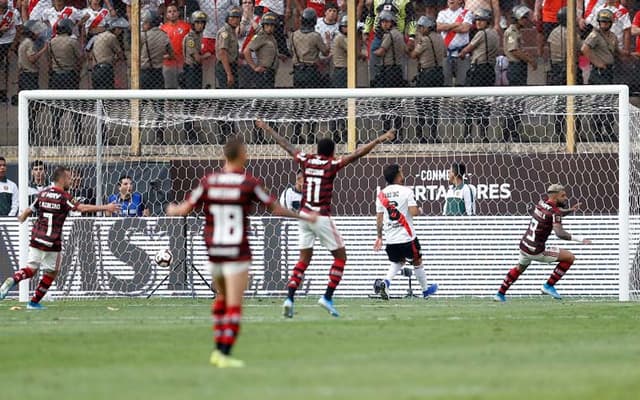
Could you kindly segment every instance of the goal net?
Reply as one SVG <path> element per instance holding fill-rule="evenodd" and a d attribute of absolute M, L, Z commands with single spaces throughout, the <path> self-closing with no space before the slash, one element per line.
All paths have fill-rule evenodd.
<path fill-rule="evenodd" d="M 640 112 L 628 103 L 627 88 L 622 86 L 574 87 L 419 88 L 347 90 L 181 91 L 52 91 L 21 92 L 20 99 L 20 208 L 27 206 L 31 163 L 42 160 L 49 172 L 59 163 L 72 168 L 74 179 L 71 193 L 82 201 L 98 204 L 139 192 L 142 206 L 128 208 L 128 216 L 71 216 L 66 224 L 61 273 L 51 291 L 54 297 L 69 298 L 91 296 L 145 296 L 155 289 L 159 295 L 210 295 L 209 289 L 197 272 L 209 279 L 202 235 L 203 220 L 197 214 L 185 219 L 164 217 L 166 203 L 182 200 L 203 174 L 222 165 L 222 143 L 231 135 L 243 135 L 250 148 L 249 172 L 262 179 L 276 197 L 295 182 L 297 167 L 284 151 L 254 128 L 254 119 L 262 118 L 304 151 L 312 152 L 319 137 L 333 137 L 340 155 L 394 127 L 399 134 L 395 142 L 378 146 L 369 156 L 342 170 L 334 185 L 333 214 L 347 245 L 348 265 L 337 296 L 368 296 L 375 279 L 384 276 L 388 265 L 384 252 L 374 252 L 376 190 L 385 184 L 381 171 L 386 164 L 398 163 L 425 214 L 415 221 L 428 279 L 439 283 L 441 296 L 486 296 L 494 294 L 507 271 L 518 261 L 518 241 L 529 225 L 530 211 L 552 182 L 567 186 L 571 204 L 582 202 L 579 212 L 563 220 L 568 231 L 593 240 L 590 246 L 550 239 L 548 243 L 574 251 L 577 261 L 558 287 L 566 296 L 640 298 L 639 207 L 640 157 L 638 135 Z M 298 233 L 297 222 L 270 217 L 263 209 L 251 216 L 251 243 L 254 256 L 247 295 L 264 296 L 285 294 L 287 278 L 297 258 Z M 475 194 L 475 215 L 442 215 L 449 185 L 448 172 L 454 162 L 466 165 L 465 179 Z M 330 254 L 318 246 L 300 293 L 319 295 L 326 286 Z M 546 264 L 533 264 L 509 293 L 513 295 L 535 295 L 554 267 Z M 24 223 L 11 245 L 20 249 L 20 260 L 11 260 L 12 270 L 25 263 L 30 225 Z M 161 269 L 152 261 L 156 252 L 167 247 L 175 254 L 171 269 Z M 391 295 L 402 296 L 408 291 L 410 279 L 398 278 Z"/>

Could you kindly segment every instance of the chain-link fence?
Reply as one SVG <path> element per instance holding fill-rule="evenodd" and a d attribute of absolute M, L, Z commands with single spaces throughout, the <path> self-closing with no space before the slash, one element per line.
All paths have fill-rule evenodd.
<path fill-rule="evenodd" d="M 355 71 L 351 71 L 347 61 L 348 34 L 347 1 L 291 1 L 289 9 L 285 1 L 258 0 L 180 1 L 176 3 L 148 0 L 129 6 L 119 0 L 103 3 L 99 0 L 73 1 L 54 0 L 52 8 L 36 7 L 19 10 L 0 4 L 0 145 L 17 144 L 17 92 L 31 89 L 118 89 L 317 88 L 346 87 L 348 74 L 354 72 L 357 87 L 423 87 L 566 84 L 567 64 L 567 32 L 566 9 L 550 9 L 547 3 L 537 10 L 531 0 L 515 7 L 508 1 L 500 1 L 500 10 L 485 9 L 475 1 L 466 7 L 462 0 L 357 1 L 356 58 Z M 628 83 L 632 92 L 640 91 L 640 61 L 630 25 L 632 10 L 617 6 L 626 17 L 614 17 L 607 31 L 606 3 L 604 8 L 591 10 L 578 18 L 575 46 L 578 52 L 576 84 Z M 442 140 L 436 133 L 440 112 L 425 100 L 417 105 L 419 120 L 431 133 L 417 138 L 424 142 L 437 142 Z M 485 99 L 469 100 L 463 107 L 478 120 L 467 125 L 479 124 L 484 131 L 489 127 L 491 117 Z M 50 117 L 55 127 L 68 123 L 69 129 L 80 137 L 82 123 L 54 112 Z M 522 123 L 515 118 L 505 126 L 504 140 L 513 140 Z M 384 119 L 383 128 L 402 128 L 402 118 L 390 116 Z M 505 104 L 517 115 L 524 113 L 525 104 Z M 221 124 L 221 137 L 235 132 L 233 126 Z M 168 105 L 156 105 L 152 112 L 163 116 Z M 313 125 L 296 126 L 296 132 L 313 131 Z M 187 137 L 195 135 L 193 125 L 187 125 Z M 158 132 L 152 142 L 163 143 L 163 135 Z M 341 125 L 329 127 L 341 135 L 344 129 Z M 137 46 L 131 46 L 132 38 L 139 38 Z M 133 15 L 137 15 L 136 23 L 130 23 Z"/>

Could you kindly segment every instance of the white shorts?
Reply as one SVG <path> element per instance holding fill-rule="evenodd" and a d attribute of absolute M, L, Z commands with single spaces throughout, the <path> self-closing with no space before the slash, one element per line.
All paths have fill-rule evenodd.
<path fill-rule="evenodd" d="M 49 272 L 58 271 L 59 263 L 59 258 L 60 252 L 44 251 L 33 247 L 29 247 L 28 261 L 27 264 L 30 268 L 37 270 L 41 269 Z"/>
<path fill-rule="evenodd" d="M 560 253 L 560 249 L 552 246 L 553 247 L 547 247 L 544 251 L 540 253 L 535 255 L 531 255 L 526 253 L 521 250 L 520 253 L 519 264 L 523 266 L 529 266 L 531 263 L 531 261 L 534 261 L 542 263 L 553 263 L 557 261 Z"/>
<path fill-rule="evenodd" d="M 299 222 L 300 240 L 300 249 L 306 249 L 313 248 L 314 243 L 316 238 L 318 238 L 323 246 L 330 251 L 333 251 L 345 247 L 344 242 L 331 217 L 318 215 L 316 223 L 311 223 L 302 220 Z M 303 209 L 300 213 L 304 213 Z"/>
<path fill-rule="evenodd" d="M 233 262 L 218 262 L 220 263 L 209 262 L 209 270 L 212 277 L 216 278 L 221 277 L 225 277 L 248 271 L 251 265 L 251 261 L 237 261 Z"/>

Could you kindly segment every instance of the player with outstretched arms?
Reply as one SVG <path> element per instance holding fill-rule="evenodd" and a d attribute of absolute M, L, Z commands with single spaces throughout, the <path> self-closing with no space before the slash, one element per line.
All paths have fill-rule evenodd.
<path fill-rule="evenodd" d="M 354 152 L 343 157 L 334 158 L 335 144 L 330 138 L 320 139 L 317 144 L 317 154 L 307 154 L 297 149 L 262 120 L 256 120 L 256 126 L 262 129 L 293 157 L 303 171 L 304 177 L 301 213 L 316 212 L 320 214 L 317 222 L 313 223 L 302 221 L 299 228 L 300 232 L 300 256 L 288 283 L 288 295 L 283 305 L 285 317 L 292 318 L 294 313 L 294 294 L 303 281 L 304 274 L 311 261 L 314 241 L 317 237 L 324 247 L 330 251 L 334 260 L 329 272 L 329 281 L 324 295 L 318 300 L 318 304 L 324 308 L 334 317 L 340 316 L 333 304 L 333 294 L 342 278 L 346 261 L 346 249 L 342 238 L 331 218 L 331 203 L 333 188 L 333 183 L 338 171 L 371 151 L 379 144 L 395 138 L 395 132 L 391 129 L 373 141 L 361 147 Z"/>
<path fill-rule="evenodd" d="M 34 310 L 44 309 L 40 302 L 57 276 L 60 269 L 59 263 L 62 246 L 62 233 L 65 220 L 71 211 L 77 211 L 82 213 L 105 212 L 110 214 L 119 211 L 120 206 L 114 203 L 98 206 L 78 203 L 68 192 L 72 179 L 70 169 L 60 166 L 54 170 L 52 178 L 53 185 L 41 191 L 31 206 L 23 211 L 17 218 L 22 223 L 34 212 L 38 213 L 32 229 L 27 266 L 19 270 L 10 277 L 6 279 L 0 288 L 0 300 L 4 299 L 9 291 L 21 280 L 32 278 L 39 270 L 43 269 L 43 275 L 33 296 L 27 305 L 27 309 Z"/>
<path fill-rule="evenodd" d="M 570 251 L 546 245 L 546 242 L 552 231 L 560 239 L 573 241 L 583 244 L 591 244 L 590 240 L 569 233 L 562 227 L 562 217 L 574 212 L 580 207 L 581 203 L 576 204 L 570 208 L 565 208 L 567 203 L 567 194 L 564 186 L 557 184 L 551 184 L 547 190 L 547 198 L 541 200 L 535 205 L 530 224 L 520 242 L 520 256 L 519 263 L 508 272 L 498 292 L 494 297 L 494 301 L 506 302 L 505 293 L 533 261 L 544 263 L 557 263 L 553 272 L 541 289 L 542 293 L 547 294 L 560 301 L 561 297 L 555 288 L 555 284 L 562 278 L 575 261 L 575 257 Z"/>
<path fill-rule="evenodd" d="M 246 173 L 245 166 L 248 158 L 246 146 L 240 139 L 232 138 L 224 146 L 225 163 L 221 171 L 212 173 L 202 178 L 198 186 L 190 192 L 186 200 L 179 204 L 170 204 L 167 208 L 167 216 L 186 216 L 196 209 L 202 208 L 206 217 L 204 235 L 209 258 L 209 265 L 218 294 L 212 305 L 214 337 L 216 346 L 210 357 L 211 364 L 220 368 L 235 368 L 244 366 L 244 362 L 230 357 L 231 351 L 239 333 L 242 310 L 242 301 L 247 282 L 252 257 L 248 237 L 249 224 L 248 216 L 254 202 L 262 204 L 275 215 L 294 218 L 300 218 L 313 223 L 317 217 L 315 213 L 301 215 L 286 209 L 279 205 L 275 198 L 266 192 L 260 180 Z"/>
<path fill-rule="evenodd" d="M 403 267 L 408 260 L 414 267 L 416 276 L 422 289 L 422 293 L 425 300 L 439 289 L 437 284 L 428 285 L 422 262 L 421 247 L 413 225 L 413 217 L 421 214 L 421 210 L 417 205 L 412 189 L 403 185 L 404 181 L 404 176 L 399 164 L 391 164 L 384 168 L 383 173 L 387 186 L 378 193 L 376 200 L 376 219 L 377 237 L 373 250 L 378 251 L 382 248 L 383 238 L 383 229 L 386 245 L 386 253 L 391 264 L 384 280 L 378 279 L 374 285 L 374 290 L 380 294 L 381 298 L 385 300 L 389 300 L 389 289 L 392 279 Z"/>

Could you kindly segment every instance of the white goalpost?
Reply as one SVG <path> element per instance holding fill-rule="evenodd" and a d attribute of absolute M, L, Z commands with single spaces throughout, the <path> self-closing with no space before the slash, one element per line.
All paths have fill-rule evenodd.
<path fill-rule="evenodd" d="M 50 169 L 59 164 L 70 166 L 78 181 L 74 195 L 101 205 L 118 190 L 118 179 L 129 175 L 144 198 L 150 217 L 123 218 L 98 216 L 70 217 L 65 226 L 62 273 L 52 288 L 53 297 L 145 296 L 170 274 L 158 291 L 159 295 L 207 294 L 204 284 L 192 280 L 193 270 L 160 270 L 152 261 L 156 250 L 170 246 L 185 263 L 206 270 L 200 218 L 172 221 L 161 214 L 167 202 L 182 200 L 200 176 L 221 164 L 222 144 L 228 135 L 242 135 L 247 140 L 251 159 L 247 170 L 265 181 L 267 188 L 276 196 L 293 183 L 297 168 L 281 149 L 253 128 L 253 120 L 262 118 L 304 151 L 312 151 L 318 138 L 328 136 L 337 141 L 337 153 L 343 154 L 392 126 L 401 134 L 397 142 L 379 146 L 372 154 L 341 172 L 336 180 L 333 202 L 336 223 L 345 236 L 349 257 L 344 279 L 335 294 L 355 297 L 368 296 L 374 280 L 388 268 L 384 254 L 371 251 L 375 232 L 374 198 L 377 188 L 384 185 L 381 168 L 390 163 L 399 163 L 426 214 L 415 221 L 428 277 L 440 283 L 442 296 L 490 296 L 497 290 L 505 273 L 517 262 L 518 240 L 527 228 L 530 209 L 551 182 L 567 184 L 570 200 L 585 203 L 578 213 L 563 220 L 568 231 L 594 239 L 593 247 L 550 239 L 550 243 L 572 249 L 578 260 L 559 285 L 564 295 L 588 297 L 616 297 L 621 301 L 640 300 L 640 136 L 640 111 L 629 103 L 628 86 L 613 86 L 276 90 L 202 90 L 132 91 L 126 90 L 22 91 L 19 96 L 19 186 L 21 210 L 29 204 L 30 164 L 39 159 Z M 297 257 L 297 224 L 268 216 L 259 210 L 252 219 L 251 244 L 254 258 L 247 295 L 267 296 L 285 293 L 286 278 Z M 453 161 L 466 164 L 468 182 L 477 189 L 477 216 L 444 216 L 442 207 L 448 183 L 446 173 Z M 329 254 L 318 250 L 301 293 L 317 294 L 325 287 Z M 515 295 L 534 295 L 553 267 L 533 264 L 509 293 Z M 24 223 L 14 246 L 19 247 L 19 267 L 26 264 L 31 224 Z M 20 283 L 19 300 L 28 300 L 29 282 Z M 408 288 L 405 281 L 395 286 L 400 294 Z"/>

